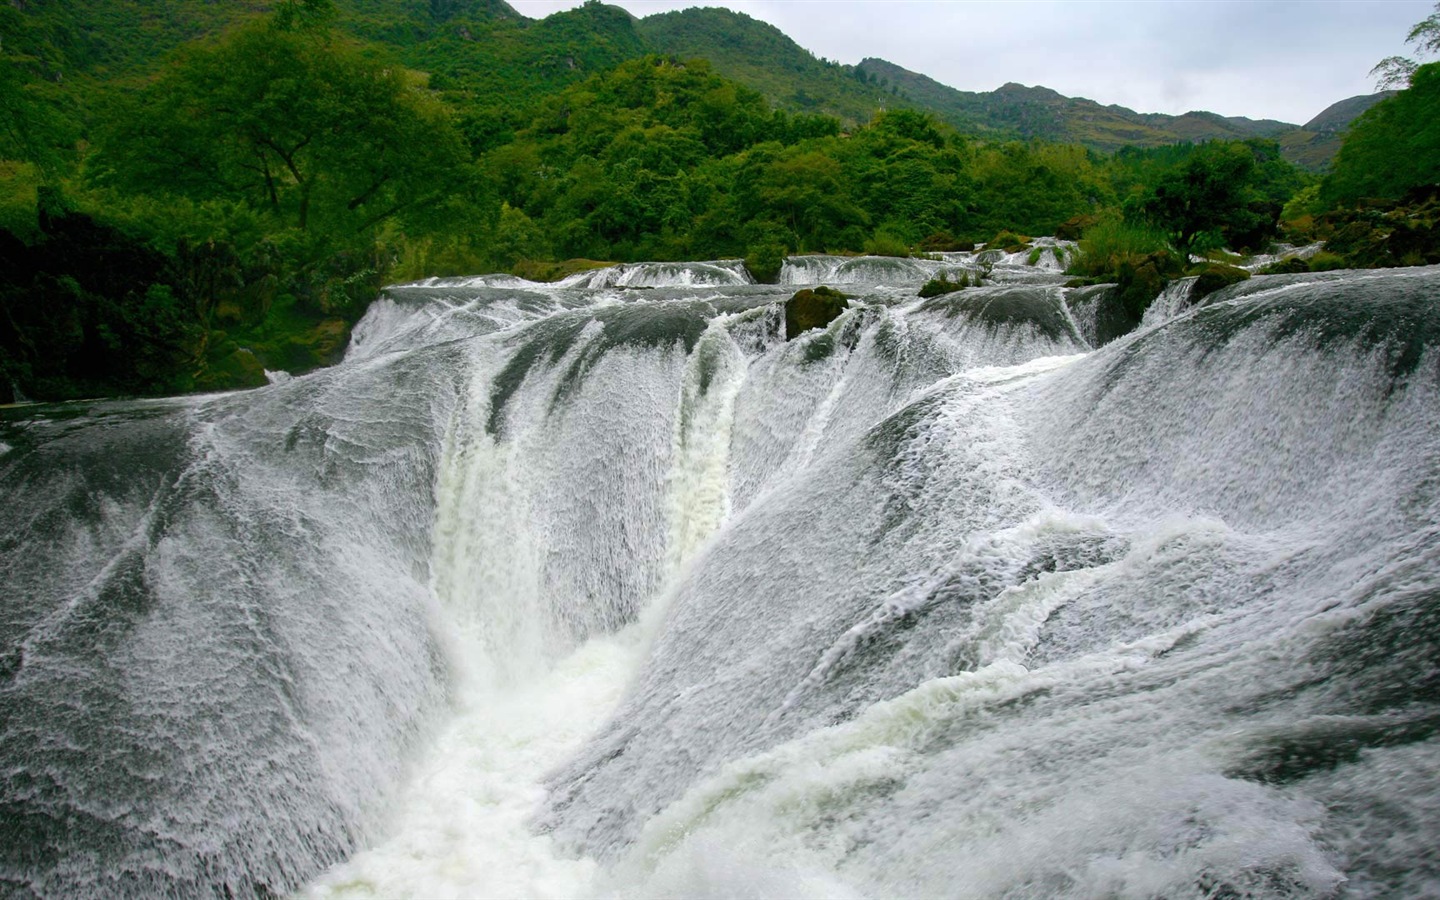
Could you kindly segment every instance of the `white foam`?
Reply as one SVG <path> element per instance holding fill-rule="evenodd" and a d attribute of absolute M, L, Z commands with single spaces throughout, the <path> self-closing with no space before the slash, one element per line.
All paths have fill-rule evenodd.
<path fill-rule="evenodd" d="M 299 895 L 314 898 L 574 898 L 590 896 L 597 867 L 592 860 L 568 858 L 557 851 L 549 837 L 533 833 L 528 821 L 544 798 L 541 776 L 576 750 L 586 736 L 612 712 L 636 664 L 642 641 L 638 626 L 624 632 L 590 640 L 534 681 L 497 692 L 487 680 L 458 686 L 457 715 L 416 768 L 390 820 L 385 838 L 310 883 Z M 488 648 L 471 645 L 469 652 L 486 653 Z"/>

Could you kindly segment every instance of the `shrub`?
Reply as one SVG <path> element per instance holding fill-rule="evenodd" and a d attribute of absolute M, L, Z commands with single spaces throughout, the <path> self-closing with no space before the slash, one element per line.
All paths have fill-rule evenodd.
<path fill-rule="evenodd" d="M 1166 233 L 1156 228 L 1112 218 L 1096 224 L 1085 231 L 1079 242 L 1078 252 L 1071 255 L 1067 273 L 1080 276 L 1113 278 L 1120 272 L 1123 265 L 1136 266 L 1142 259 L 1156 253 L 1171 252 Z"/>
<path fill-rule="evenodd" d="M 883 230 L 877 230 L 873 236 L 864 242 L 863 249 L 866 254 L 879 256 L 900 257 L 904 258 L 910 256 L 910 251 L 905 241 L 898 236 Z"/>
<path fill-rule="evenodd" d="M 918 296 L 922 298 L 928 298 L 954 292 L 972 286 L 969 273 L 963 273 L 958 281 L 951 281 L 943 275 L 938 276 L 928 281 L 921 287 Z"/>
<path fill-rule="evenodd" d="M 767 242 L 749 247 L 744 260 L 744 265 L 757 283 L 770 284 L 776 283 L 786 258 L 786 248 L 777 242 Z"/>

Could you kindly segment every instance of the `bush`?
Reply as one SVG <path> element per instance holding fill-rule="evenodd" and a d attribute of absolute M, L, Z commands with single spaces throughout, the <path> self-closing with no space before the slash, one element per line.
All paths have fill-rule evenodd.
<path fill-rule="evenodd" d="M 863 249 L 866 254 L 878 256 L 898 257 L 905 258 L 910 256 L 910 251 L 905 241 L 898 236 L 883 230 L 877 230 L 873 236 L 864 242 Z"/>
<path fill-rule="evenodd" d="M 1067 272 L 1074 275 L 1114 279 L 1125 264 L 1135 268 L 1141 260 L 1154 254 L 1172 252 L 1166 234 L 1157 228 L 1112 218 L 1098 223 L 1085 231 L 1079 242 L 1078 251 L 1071 256 Z"/>
<path fill-rule="evenodd" d="M 922 298 L 928 298 L 954 292 L 972 286 L 968 271 L 962 274 L 959 280 L 953 282 L 943 275 L 939 276 L 928 281 L 921 287 L 918 296 Z"/>
<path fill-rule="evenodd" d="M 756 282 L 766 284 L 776 283 L 786 258 L 786 248 L 779 243 L 768 242 L 752 246 L 746 253 L 744 264 Z"/>

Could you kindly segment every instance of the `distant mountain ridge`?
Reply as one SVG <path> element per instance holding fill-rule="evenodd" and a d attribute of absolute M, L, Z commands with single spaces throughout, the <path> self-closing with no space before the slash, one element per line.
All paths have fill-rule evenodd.
<path fill-rule="evenodd" d="M 663 52 L 681 57 L 707 57 L 718 73 L 754 88 L 778 105 L 813 112 L 826 112 L 852 122 L 865 122 L 880 107 L 901 105 L 928 111 L 961 132 L 995 139 L 1038 139 L 1077 143 L 1108 153 L 1127 146 L 1150 147 L 1218 139 L 1268 138 L 1278 140 L 1286 157 L 1309 169 L 1322 169 L 1338 150 L 1339 137 L 1351 120 L 1391 92 L 1349 98 L 1332 105 L 1305 126 L 1273 120 L 1255 120 L 1195 110 L 1181 115 L 1136 112 L 1125 107 L 1065 96 L 1049 88 L 1008 83 L 991 92 L 964 92 L 880 58 L 867 58 L 854 67 L 818 59 L 772 25 L 739 13 L 717 7 L 699 7 L 644 17 L 637 25 L 641 35 Z"/>
<path fill-rule="evenodd" d="M 430 73 L 435 88 L 466 95 L 492 107 L 500 97 L 516 108 L 514 114 L 489 116 L 471 127 L 473 143 L 481 147 L 529 117 L 518 110 L 567 85 L 646 53 L 708 59 L 716 73 L 752 88 L 783 109 L 832 115 L 851 124 L 865 124 L 882 108 L 902 106 L 928 112 L 965 134 L 991 140 L 1033 139 L 1077 143 L 1103 152 L 1218 139 L 1272 138 L 1289 160 L 1312 170 L 1322 170 L 1338 150 L 1343 131 L 1354 118 L 1393 92 L 1354 97 L 1334 103 L 1303 126 L 1196 111 L 1177 116 L 1147 113 L 1066 96 L 1050 88 L 1009 83 L 989 92 L 961 91 L 882 59 L 869 57 L 852 66 L 818 58 L 773 25 L 721 7 L 699 7 L 641 17 L 594 0 L 535 21 L 502 0 L 334 0 L 343 27 L 361 37 L 392 47 L 405 65 Z M 44 43 L 53 49 L 53 78 L 75 74 L 102 79 L 138 74 L 185 41 L 213 33 L 273 8 L 277 0 L 228 0 L 224 3 L 165 0 L 141 16 L 132 0 L 31 0 L 16 7 L 44 33 Z"/>

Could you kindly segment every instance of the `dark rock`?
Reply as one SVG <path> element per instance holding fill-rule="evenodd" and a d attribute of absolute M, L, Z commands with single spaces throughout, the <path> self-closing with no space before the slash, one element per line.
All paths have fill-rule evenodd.
<path fill-rule="evenodd" d="M 931 234 L 918 243 L 918 249 L 923 252 L 966 252 L 973 251 L 976 242 L 970 241 L 962 241 L 956 238 L 950 233 L 945 230 Z"/>
<path fill-rule="evenodd" d="M 942 313 L 948 318 L 962 317 L 991 331 L 1029 326 L 1039 334 L 1056 341 L 1068 339 L 1079 343 L 1082 339 L 1066 316 L 1063 302 L 1053 290 L 1028 286 L 1007 286 L 1007 287 L 947 294 L 928 299 L 920 308 L 925 311 Z"/>
<path fill-rule="evenodd" d="M 1269 275 L 1280 274 L 1290 274 L 1305 273 L 1310 271 L 1310 265 L 1308 261 L 1298 256 L 1291 256 L 1276 262 L 1264 268 L 1260 273 Z"/>
<path fill-rule="evenodd" d="M 803 289 L 791 297 L 785 304 L 786 339 L 791 340 L 807 330 L 824 327 L 840 315 L 848 306 L 848 298 L 840 292 L 825 286 L 812 289 Z"/>
<path fill-rule="evenodd" d="M 1060 240 L 1078 241 L 1085 230 L 1099 223 L 1099 216 L 1079 214 L 1065 221 L 1055 229 L 1054 237 Z"/>
<path fill-rule="evenodd" d="M 1140 322 L 1147 307 L 1164 289 L 1169 280 L 1182 274 L 1177 259 L 1171 254 L 1161 251 L 1144 256 L 1137 263 L 1123 262 L 1119 269 L 1115 299 L 1119 306 L 1118 312 L 1129 324 L 1125 331 L 1133 330 Z"/>

